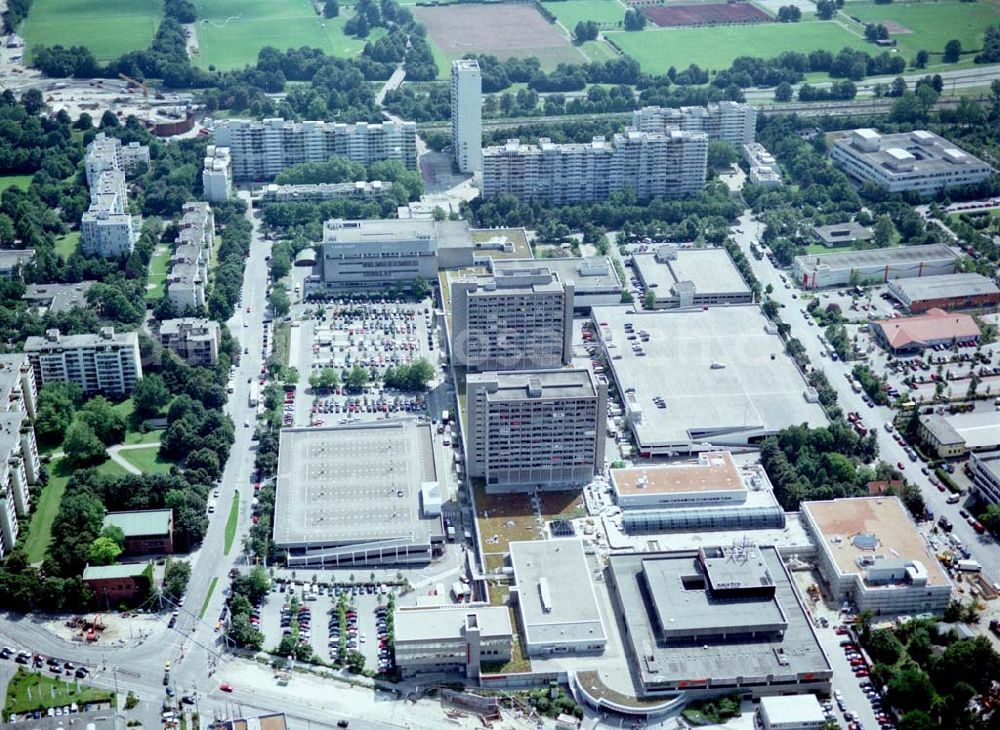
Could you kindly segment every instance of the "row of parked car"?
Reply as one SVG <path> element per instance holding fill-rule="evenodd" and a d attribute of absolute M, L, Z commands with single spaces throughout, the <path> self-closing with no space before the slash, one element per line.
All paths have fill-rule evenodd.
<path fill-rule="evenodd" d="M 84 666 L 76 666 L 72 662 L 60 660 L 54 657 L 46 657 L 40 654 L 33 654 L 25 650 L 18 651 L 10 647 L 3 647 L 0 651 L 0 659 L 7 660 L 13 657 L 16 663 L 24 665 L 30 665 L 37 669 L 47 667 L 49 671 L 55 674 L 84 678 L 88 676 L 89 670 Z"/>
<path fill-rule="evenodd" d="M 843 637 L 840 644 L 845 656 L 859 682 L 859 686 L 871 705 L 872 712 L 881 730 L 895 730 L 894 720 L 888 710 L 883 705 L 881 695 L 873 685 L 870 679 L 870 668 L 859 646 L 851 635 L 846 626 L 841 626 L 836 629 L 837 633 Z M 848 730 L 864 730 L 864 725 L 854 712 L 848 709 L 842 695 L 839 691 L 834 691 L 834 697 L 845 718 L 848 722 Z"/>
<path fill-rule="evenodd" d="M 380 606 L 375 609 L 377 638 L 378 644 L 378 671 L 383 674 L 391 672 L 394 667 L 394 659 L 392 649 L 389 645 L 389 639 L 387 627 L 388 608 L 384 606 Z"/>

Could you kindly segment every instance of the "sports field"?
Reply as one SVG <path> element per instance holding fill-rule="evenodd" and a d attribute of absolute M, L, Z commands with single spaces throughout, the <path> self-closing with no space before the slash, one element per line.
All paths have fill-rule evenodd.
<path fill-rule="evenodd" d="M 866 23 L 877 23 L 890 21 L 903 27 L 904 32 L 897 33 L 890 27 L 891 37 L 896 40 L 899 48 L 908 54 L 924 49 L 932 53 L 941 53 L 949 40 L 958 39 L 965 51 L 981 49 L 984 32 L 989 25 L 1000 21 L 1000 4 L 994 0 L 968 3 L 955 0 L 941 0 L 937 2 L 913 2 L 878 5 L 872 2 L 850 3 L 846 5 L 843 12 Z"/>
<path fill-rule="evenodd" d="M 603 27 L 620 27 L 624 18 L 626 7 L 617 0 L 557 0 L 543 3 L 544 8 L 555 15 L 562 24 L 572 32 L 579 21 L 594 21 Z"/>
<path fill-rule="evenodd" d="M 318 48 L 336 57 L 348 57 L 358 54 L 367 42 L 376 40 L 386 31 L 376 27 L 365 40 L 344 35 L 343 28 L 353 11 L 342 4 L 338 18 L 326 19 L 316 14 L 309 0 L 195 0 L 199 19 L 197 26 L 199 53 L 191 59 L 197 65 L 206 69 L 210 65 L 222 71 L 255 63 L 260 50 L 269 45 L 283 51 L 304 46 Z"/>
<path fill-rule="evenodd" d="M 62 45 L 67 47 L 81 45 L 88 47 L 98 61 L 107 61 L 129 52 L 148 48 L 161 18 L 161 4 L 160 0 L 46 0 L 35 0 L 23 26 L 23 35 L 29 49 L 35 45 Z"/>
<path fill-rule="evenodd" d="M 772 23 L 755 25 L 700 28 L 678 28 L 646 30 L 641 32 L 609 32 L 605 35 L 617 44 L 625 53 L 639 61 L 644 72 L 662 74 L 672 65 L 681 70 L 693 63 L 704 69 L 726 69 L 737 56 L 769 58 L 786 51 L 809 52 L 818 48 L 835 52 L 847 47 L 871 51 L 872 46 L 836 24 L 828 22 L 805 22 L 793 24 Z"/>

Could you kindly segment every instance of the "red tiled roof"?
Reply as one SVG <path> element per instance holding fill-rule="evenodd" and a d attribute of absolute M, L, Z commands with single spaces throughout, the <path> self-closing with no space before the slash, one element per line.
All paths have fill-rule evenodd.
<path fill-rule="evenodd" d="M 981 333 L 974 319 L 969 314 L 949 313 L 937 308 L 932 308 L 922 315 L 909 317 L 876 321 L 873 324 L 881 328 L 886 340 L 893 349 L 903 348 L 914 344 L 923 345 L 931 341 L 955 339 L 959 340 L 977 338 Z"/>

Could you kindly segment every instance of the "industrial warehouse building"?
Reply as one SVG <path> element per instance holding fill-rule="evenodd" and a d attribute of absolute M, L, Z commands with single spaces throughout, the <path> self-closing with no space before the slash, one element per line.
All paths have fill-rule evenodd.
<path fill-rule="evenodd" d="M 959 273 L 955 274 L 906 279 L 889 282 L 888 291 L 910 312 L 916 314 L 935 308 L 944 310 L 983 307 L 990 307 L 1000 304 L 1000 289 L 992 279 L 977 273 Z"/>
<path fill-rule="evenodd" d="M 697 461 L 656 466 L 611 469 L 610 478 L 616 501 L 621 509 L 624 529 L 630 533 L 652 532 L 757 529 L 779 529 L 785 527 L 785 514 L 775 497 L 764 469 L 758 465 L 738 467 L 729 452 L 700 453 Z"/>
<path fill-rule="evenodd" d="M 436 546 L 444 542 L 444 531 L 440 515 L 421 512 L 421 491 L 432 492 L 438 480 L 429 424 L 410 419 L 398 419 L 345 426 L 282 429 L 280 437 L 274 520 L 274 542 L 279 548 L 288 550 L 288 566 L 386 565 L 428 563 Z"/>
<path fill-rule="evenodd" d="M 872 182 L 891 193 L 914 191 L 927 196 L 952 187 L 980 183 L 992 173 L 989 165 L 943 138 L 929 131 L 919 130 L 894 134 L 880 134 L 875 130 L 866 128 L 847 132 L 834 139 L 831 151 L 833 161 L 850 175 L 862 182 Z"/>
<path fill-rule="evenodd" d="M 740 543 L 729 546 L 664 552 L 612 554 L 609 559 L 609 585 L 617 614 L 624 625 L 622 637 L 643 697 L 685 692 L 692 698 L 733 693 L 760 696 L 813 691 L 829 692 L 832 670 L 780 556 L 774 547 Z"/>
<path fill-rule="evenodd" d="M 942 243 L 924 245 L 819 254 L 807 254 L 794 258 L 793 272 L 796 279 L 805 289 L 811 289 L 869 283 L 882 283 L 896 279 L 941 275 L 954 273 L 958 255 Z"/>
<path fill-rule="evenodd" d="M 898 497 L 864 497 L 805 502 L 801 506 L 801 515 L 817 547 L 819 573 L 836 602 L 852 601 L 858 611 L 871 610 L 877 615 L 892 614 L 941 613 L 951 600 L 952 585 L 929 548 Z"/>
<path fill-rule="evenodd" d="M 727 252 L 721 248 L 681 248 L 670 245 L 662 245 L 652 254 L 641 254 L 633 256 L 633 264 L 646 289 L 655 295 L 653 309 L 684 308 L 752 303 L 752 293 Z"/>

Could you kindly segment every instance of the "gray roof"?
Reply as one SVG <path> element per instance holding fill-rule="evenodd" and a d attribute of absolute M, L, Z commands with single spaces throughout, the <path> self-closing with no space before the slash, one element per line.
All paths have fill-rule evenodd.
<path fill-rule="evenodd" d="M 583 369 L 562 369 L 560 370 L 540 370 L 470 373 L 467 377 L 467 386 L 483 382 L 488 383 L 496 381 L 498 388 L 488 394 L 489 401 L 507 401 L 539 399 L 595 397 L 597 393 L 590 371 Z M 528 388 L 536 385 L 541 388 L 540 394 L 532 396 Z"/>
<path fill-rule="evenodd" d="M 8 354 L 0 354 L 0 398 L 5 397 L 11 390 L 21 391 L 20 376 L 20 369 L 22 365 L 26 363 L 26 356 L 22 353 L 12 353 Z M 6 408 L 8 404 L 0 403 L 0 406 Z"/>
<path fill-rule="evenodd" d="M 27 286 L 23 298 L 40 306 L 48 306 L 50 312 L 63 312 L 78 306 L 86 306 L 86 292 L 97 282 L 91 281 L 84 281 L 75 283 L 59 283 L 31 284 Z"/>
<path fill-rule="evenodd" d="M 216 336 L 220 325 L 216 321 L 205 318 L 189 317 L 164 320 L 160 323 L 159 331 L 161 336 L 166 335 L 178 335 L 184 333 L 190 338 L 206 335 Z"/>
<path fill-rule="evenodd" d="M 558 275 L 559 279 L 567 284 L 573 283 L 575 295 L 583 295 L 621 289 L 622 283 L 608 256 L 595 256 L 582 258 L 572 257 L 558 257 L 539 260 L 531 259 L 511 259 L 491 258 L 490 264 L 492 271 L 496 272 L 534 266 L 543 266 Z"/>
<path fill-rule="evenodd" d="M 774 581 L 773 603 L 787 621 L 787 629 L 782 632 L 765 632 L 754 637 L 744 636 L 735 641 L 732 637 L 701 635 L 695 643 L 689 640 L 665 641 L 655 618 L 656 612 L 641 582 L 645 564 L 662 563 L 657 567 L 679 583 L 681 575 L 693 574 L 698 551 L 652 552 L 612 555 L 609 560 L 614 595 L 627 630 L 623 635 L 640 678 L 644 684 L 715 681 L 752 681 L 790 677 L 789 682 L 808 674 L 815 680 L 832 676 L 832 671 L 776 549 L 767 546 L 752 548 L 763 562 Z M 683 616 L 701 613 L 708 605 L 737 630 L 738 624 L 755 625 L 755 611 L 751 610 L 761 599 L 748 599 L 749 603 L 712 604 L 713 598 L 691 602 L 676 593 L 688 593 L 675 588 L 665 597 L 656 594 L 655 600 L 668 600 L 684 609 Z M 710 626 L 713 619 L 705 618 L 703 622 Z"/>
<path fill-rule="evenodd" d="M 678 248 L 675 260 L 657 261 L 656 254 L 637 254 L 633 258 L 637 269 L 646 286 L 655 288 L 659 297 L 667 297 L 676 283 L 686 281 L 694 282 L 696 293 L 747 293 L 751 290 L 742 277 L 726 251 L 721 248 Z"/>
<path fill-rule="evenodd" d="M 950 422 L 941 415 L 935 414 L 929 414 L 920 417 L 920 422 L 940 445 L 957 445 L 964 444 L 964 439 L 952 425 Z"/>
<path fill-rule="evenodd" d="M 476 607 L 459 605 L 442 607 L 396 610 L 394 619 L 395 637 L 398 643 L 442 640 L 457 640 L 465 636 L 466 615 L 475 614 L 482 638 L 499 637 L 512 638 L 512 628 L 509 609 L 505 606 L 480 606 Z"/>
<path fill-rule="evenodd" d="M 970 450 L 981 450 L 1000 446 L 1000 412 L 992 410 L 950 415 L 941 417 L 948 426 Z"/>
<path fill-rule="evenodd" d="M 845 244 L 857 241 L 867 241 L 874 237 L 873 230 L 854 221 L 844 223 L 813 227 L 814 232 L 821 241 L 829 245 Z"/>
<path fill-rule="evenodd" d="M 142 575 L 150 565 L 146 563 L 130 563 L 128 564 L 102 566 L 87 566 L 84 571 L 82 576 L 83 580 L 134 577 Z"/>
<path fill-rule="evenodd" d="M 786 356 L 780 338 L 765 329 L 769 324 L 757 305 L 737 305 L 704 310 L 633 312 L 621 306 L 595 307 L 591 313 L 598 326 L 598 336 L 611 354 L 608 361 L 619 390 L 635 389 L 626 395 L 627 406 L 632 401 L 642 409 L 641 421 L 632 426 L 641 445 L 680 449 L 705 443 L 721 446 L 745 443 L 749 436 L 769 434 L 794 424 L 826 425 L 827 421 L 821 406 L 804 400 L 807 385 L 791 360 Z M 642 355 L 637 354 L 624 329 L 627 322 L 633 323 L 635 332 L 648 332 L 650 341 L 640 343 Z M 663 397 L 667 408 L 660 408 L 653 402 L 655 397 Z"/>
<path fill-rule="evenodd" d="M 138 510 L 119 512 L 111 512 L 105 515 L 104 527 L 113 526 L 120 528 L 126 537 L 159 536 L 169 534 L 172 515 L 172 509 L 154 509 L 152 510 Z"/>
<path fill-rule="evenodd" d="M 26 414 L 20 411 L 5 411 L 0 413 L 0 475 L 6 468 L 6 460 L 12 452 L 20 451 L 20 429 L 26 418 Z"/>
<path fill-rule="evenodd" d="M 335 546 L 401 540 L 424 543 L 440 532 L 440 519 L 422 519 L 420 511 L 420 485 L 437 480 L 429 425 L 412 419 L 396 419 L 365 424 L 314 428 L 286 428 L 281 431 L 274 522 L 274 539 L 279 546 Z"/>
<path fill-rule="evenodd" d="M 36 252 L 32 249 L 0 249 L 0 271 L 7 272 L 12 270 L 16 267 L 28 263 L 34 259 Z"/>
<path fill-rule="evenodd" d="M 966 152 L 950 141 L 926 130 L 916 130 L 891 134 L 880 134 L 869 128 L 846 132 L 834 139 L 833 144 L 854 156 L 867 159 L 870 163 L 882 167 L 887 174 L 903 177 L 949 172 L 955 169 L 955 162 L 971 165 L 986 166 L 982 160 Z M 878 139 L 878 147 L 872 151 L 865 151 L 852 146 L 853 133 L 862 133 L 869 141 Z M 891 164 L 901 159 L 913 160 L 912 168 L 895 171 Z"/>
<path fill-rule="evenodd" d="M 933 276 L 918 277 L 896 280 L 889 283 L 889 290 L 900 296 L 906 304 L 927 300 L 969 297 L 987 294 L 999 294 L 1000 288 L 992 279 L 977 273 L 958 273 Z"/>
<path fill-rule="evenodd" d="M 111 344 L 121 347 L 128 347 L 137 346 L 138 336 L 136 332 L 115 332 L 112 327 L 103 327 L 99 333 L 87 333 L 75 335 L 62 335 L 56 330 L 51 330 L 44 336 L 31 336 L 26 339 L 24 348 L 26 352 L 93 347 Z"/>
<path fill-rule="evenodd" d="M 816 696 L 812 694 L 765 697 L 761 698 L 760 707 L 762 715 L 766 716 L 771 724 L 779 726 L 786 724 L 790 726 L 794 723 L 817 723 L 821 726 L 826 724 L 825 714 Z"/>
<path fill-rule="evenodd" d="M 909 264 L 916 268 L 922 263 L 955 261 L 959 256 L 945 244 L 929 244 L 925 245 L 910 246 L 817 254 L 808 254 L 796 257 L 796 261 L 808 271 L 813 271 L 819 265 L 824 265 L 834 270 L 843 270 L 862 269 L 890 265 L 895 267 L 904 264 Z"/>
<path fill-rule="evenodd" d="M 606 635 L 597 603 L 589 565 L 585 556 L 582 541 L 578 539 L 557 539 L 545 541 L 510 542 L 509 549 L 518 595 L 518 608 L 529 652 L 533 646 L 584 643 L 592 645 L 606 641 Z"/>

